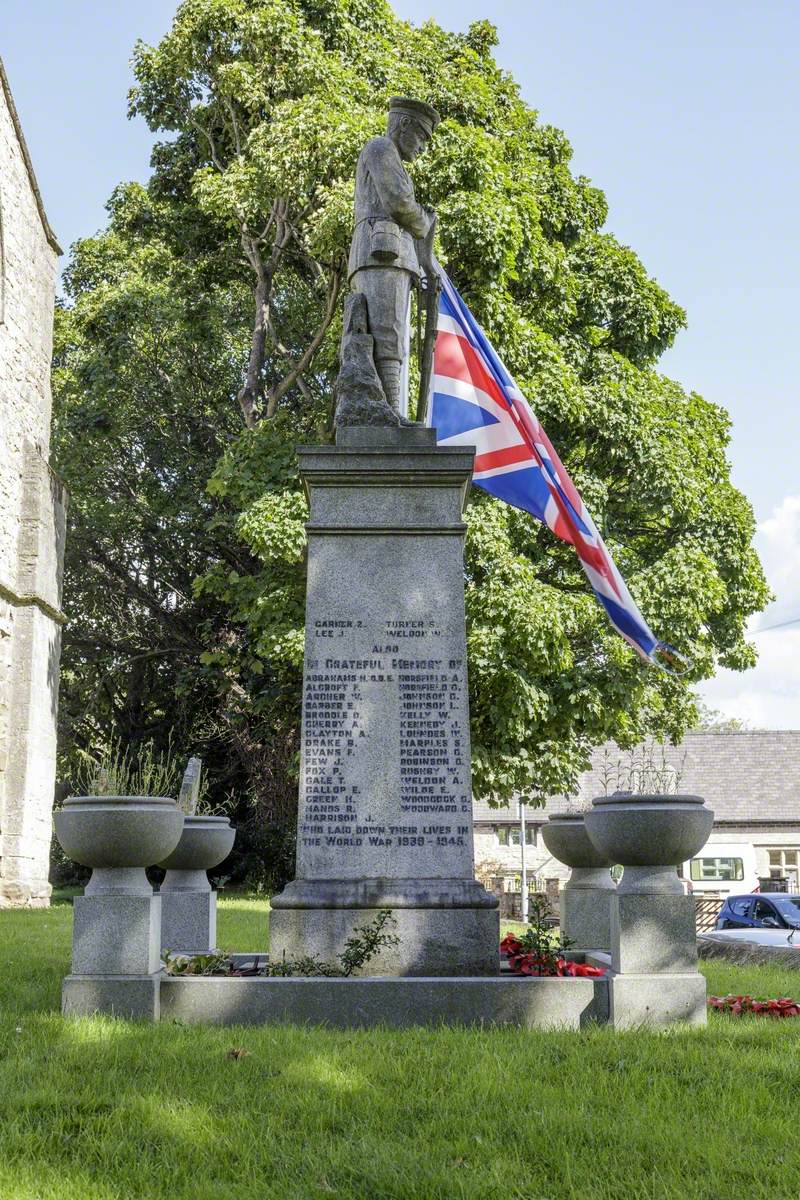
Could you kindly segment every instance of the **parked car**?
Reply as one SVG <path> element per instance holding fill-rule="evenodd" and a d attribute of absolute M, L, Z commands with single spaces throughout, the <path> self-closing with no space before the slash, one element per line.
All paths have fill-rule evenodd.
<path fill-rule="evenodd" d="M 800 929 L 800 895 L 784 893 L 762 893 L 760 894 L 738 895 L 727 896 L 716 922 L 716 930 L 772 929 L 777 930 Z"/>
<path fill-rule="evenodd" d="M 740 929 L 714 930 L 708 933 L 698 933 L 698 940 L 754 943 L 764 946 L 769 946 L 786 949 L 794 949 L 800 952 L 800 932 L 796 929 L 754 928 Z"/>

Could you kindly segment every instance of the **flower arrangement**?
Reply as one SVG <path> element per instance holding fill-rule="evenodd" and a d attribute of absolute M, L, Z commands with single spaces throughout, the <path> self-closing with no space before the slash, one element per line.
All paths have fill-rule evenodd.
<path fill-rule="evenodd" d="M 525 950 L 525 939 L 529 936 L 524 934 L 522 940 L 509 933 L 500 943 L 501 953 L 506 954 L 509 967 L 514 974 L 530 976 L 569 977 L 602 977 L 605 972 L 600 968 L 571 961 L 560 955 L 547 951 L 543 953 Z"/>
<path fill-rule="evenodd" d="M 783 998 L 758 1000 L 748 995 L 731 995 L 723 997 L 711 996 L 708 1000 L 708 1007 L 721 1012 L 725 1012 L 733 1016 L 750 1015 L 784 1018 L 800 1016 L 800 1002 L 791 998 Z"/>
<path fill-rule="evenodd" d="M 506 957 L 511 972 L 519 975 L 561 977 L 567 976 L 598 977 L 606 974 L 602 969 L 574 962 L 566 958 L 566 952 L 572 943 L 547 926 L 547 906 L 541 899 L 531 903 L 531 927 L 520 937 L 510 933 L 500 942 L 500 953 Z"/>
<path fill-rule="evenodd" d="M 129 747 L 124 751 L 119 741 L 113 739 L 96 757 L 84 751 L 79 751 L 82 763 L 77 775 L 77 792 L 88 796 L 143 797 L 176 796 L 178 779 L 175 757 L 169 739 L 164 753 L 158 753 L 152 740 L 141 745 L 134 751 Z"/>

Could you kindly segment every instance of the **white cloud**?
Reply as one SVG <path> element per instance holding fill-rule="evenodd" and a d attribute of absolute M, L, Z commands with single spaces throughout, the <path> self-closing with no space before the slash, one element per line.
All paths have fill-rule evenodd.
<path fill-rule="evenodd" d="M 713 679 L 700 686 L 699 691 L 708 705 L 730 717 L 737 717 L 761 728 L 800 728 L 800 623 L 774 629 L 767 628 L 800 616 L 800 495 L 786 496 L 768 519 L 759 523 L 755 543 L 776 601 L 751 622 L 750 629 L 759 653 L 759 662 L 753 670 L 743 673 L 723 670 Z"/>

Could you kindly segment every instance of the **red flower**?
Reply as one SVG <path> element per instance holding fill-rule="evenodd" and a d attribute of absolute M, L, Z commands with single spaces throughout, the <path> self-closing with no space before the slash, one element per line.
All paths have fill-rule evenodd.
<path fill-rule="evenodd" d="M 709 1007 L 729 1013 L 733 1016 L 740 1016 L 744 1014 L 760 1015 L 779 1018 L 800 1016 L 800 1002 L 787 997 L 765 1000 L 756 1000 L 748 995 L 729 995 L 725 997 L 709 997 L 708 1002 Z"/>
<path fill-rule="evenodd" d="M 574 964 L 575 968 L 574 975 L 581 977 L 585 977 L 594 978 L 603 976 L 605 974 L 604 969 L 587 964 Z"/>
<path fill-rule="evenodd" d="M 602 969 L 591 965 L 578 963 L 570 960 L 559 959 L 556 964 L 559 976 L 594 978 L 603 976 L 605 973 Z"/>
<path fill-rule="evenodd" d="M 533 976 L 551 976 L 557 973 L 555 966 L 551 961 L 546 958 L 538 956 L 532 953 L 516 954 L 509 958 L 509 965 L 512 971 L 518 974 Z"/>
<path fill-rule="evenodd" d="M 500 952 L 509 956 L 509 957 L 520 953 L 522 949 L 522 945 L 518 938 L 512 933 L 508 933 L 503 939 L 500 944 Z"/>

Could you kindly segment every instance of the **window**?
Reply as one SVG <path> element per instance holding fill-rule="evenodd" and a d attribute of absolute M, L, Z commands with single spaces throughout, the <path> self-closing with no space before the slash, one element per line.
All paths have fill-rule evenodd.
<path fill-rule="evenodd" d="M 775 898 L 775 906 L 789 925 L 796 927 L 800 926 L 800 897 L 786 897 Z"/>
<path fill-rule="evenodd" d="M 743 917 L 746 916 L 751 902 L 750 898 L 739 898 L 730 902 L 730 909 L 735 915 Z"/>
<path fill-rule="evenodd" d="M 742 858 L 725 857 L 705 858 L 692 858 L 690 866 L 690 876 L 692 881 L 706 882 L 729 881 L 741 881 L 744 877 Z"/>
<path fill-rule="evenodd" d="M 756 919 L 772 918 L 777 924 L 777 915 L 773 906 L 768 902 L 759 899 L 755 904 L 753 916 Z"/>
<path fill-rule="evenodd" d="M 792 882 L 792 886 L 796 888 L 800 871 L 800 849 L 793 847 L 769 848 L 768 852 L 770 869 L 770 878 L 775 879 L 789 878 Z"/>
<path fill-rule="evenodd" d="M 507 846 L 520 846 L 521 841 L 520 828 L 517 824 L 516 826 L 502 826 L 497 828 L 497 836 L 500 845 Z M 525 834 L 526 845 L 536 845 L 537 841 L 536 834 L 536 826 L 526 825 Z"/>

